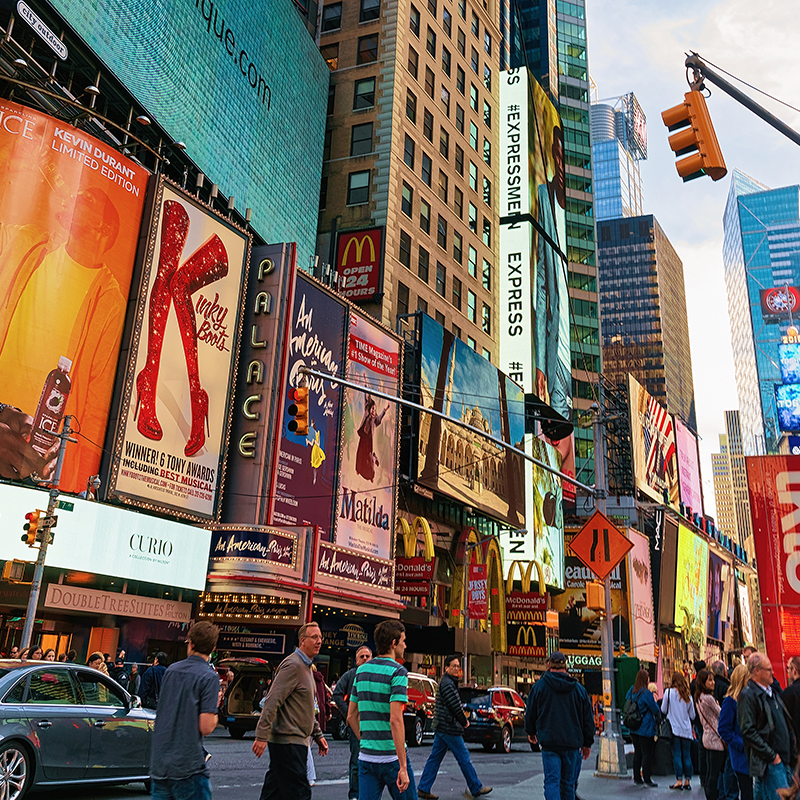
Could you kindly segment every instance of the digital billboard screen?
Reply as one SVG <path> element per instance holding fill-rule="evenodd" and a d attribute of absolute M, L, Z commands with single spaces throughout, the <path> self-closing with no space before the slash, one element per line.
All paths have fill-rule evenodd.
<path fill-rule="evenodd" d="M 684 505 L 690 507 L 694 513 L 703 515 L 703 500 L 700 469 L 699 454 L 697 437 L 693 434 L 680 418 L 674 417 L 679 479 L 680 483 L 680 498 Z"/>
<path fill-rule="evenodd" d="M 785 344 L 778 344 L 779 363 L 780 367 L 782 382 L 785 384 L 800 384 L 800 343 L 789 343 Z"/>
<path fill-rule="evenodd" d="M 707 608 L 708 546 L 704 540 L 681 524 L 678 533 L 676 581 L 675 596 L 675 627 L 682 631 L 685 639 L 702 653 L 705 644 L 707 623 L 706 612 Z"/>
<path fill-rule="evenodd" d="M 650 542 L 646 536 L 632 529 L 628 529 L 627 536 L 634 545 L 627 557 L 633 640 L 633 655 L 641 660 L 656 663 L 655 646 L 655 619 L 653 599 L 653 586 L 650 553 Z"/>
<path fill-rule="evenodd" d="M 256 3 L 234 0 L 223 3 L 200 0 L 50 0 L 57 10 L 174 141 L 186 143 L 186 153 L 226 196 L 235 196 L 237 209 L 252 208 L 252 225 L 269 242 L 297 242 L 301 264 L 314 252 L 329 76 L 329 70 L 293 3 L 273 0 Z"/>
<path fill-rule="evenodd" d="M 784 432 L 795 432 L 800 431 L 800 384 L 776 384 L 774 388 L 778 415 L 778 422 L 780 430 Z"/>

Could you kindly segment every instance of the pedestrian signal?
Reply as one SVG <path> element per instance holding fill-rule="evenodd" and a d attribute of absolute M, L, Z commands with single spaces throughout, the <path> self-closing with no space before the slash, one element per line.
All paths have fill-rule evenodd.
<path fill-rule="evenodd" d="M 289 399 L 291 403 L 288 408 L 288 414 L 294 418 L 288 424 L 288 430 L 298 436 L 307 436 L 309 427 L 309 401 L 308 397 L 309 391 L 307 387 L 298 387 L 289 390 Z"/>

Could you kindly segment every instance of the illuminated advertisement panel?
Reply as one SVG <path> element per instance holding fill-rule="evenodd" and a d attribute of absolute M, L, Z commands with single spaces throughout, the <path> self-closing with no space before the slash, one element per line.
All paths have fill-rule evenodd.
<path fill-rule="evenodd" d="M 646 536 L 632 529 L 627 529 L 627 536 L 634 545 L 627 557 L 629 589 L 632 621 L 633 647 L 633 655 L 644 661 L 656 663 L 655 644 L 655 624 L 652 584 L 652 574 L 650 556 L 650 542 Z"/>
<path fill-rule="evenodd" d="M 741 581 L 737 581 L 738 604 L 739 608 L 744 643 L 754 646 L 756 641 L 754 630 L 751 602 L 749 589 L 746 583 Z"/>
<path fill-rule="evenodd" d="M 369 389 L 393 396 L 400 395 L 400 341 L 387 331 L 355 312 L 350 313 L 347 377 L 349 381 L 365 386 L 365 392 L 345 386 L 339 478 L 339 497 L 336 515 L 336 544 L 382 559 L 391 559 L 394 554 L 393 548 L 398 444 L 397 427 L 398 421 L 397 404 L 371 395 Z"/>
<path fill-rule="evenodd" d="M 800 501 L 800 456 L 759 456 L 746 458 L 750 505 L 753 524 L 753 539 L 758 567 L 758 578 L 766 648 L 772 660 L 776 678 L 784 683 L 786 659 L 800 651 L 800 560 L 798 555 L 800 536 L 800 516 L 797 512 Z M 743 594 L 740 587 L 740 603 Z"/>
<path fill-rule="evenodd" d="M 680 485 L 680 497 L 683 504 L 690 507 L 694 513 L 703 515 L 703 501 L 700 470 L 699 455 L 697 438 L 678 417 L 674 417 L 679 479 Z"/>
<path fill-rule="evenodd" d="M 11 480 L 52 475 L 62 417 L 73 415 L 73 427 L 83 435 L 68 446 L 60 483 L 62 490 L 78 493 L 86 488 L 87 479 L 99 472 L 149 173 L 107 145 L 74 127 L 31 109 L 5 100 L 0 101 L 0 153 L 3 159 L 0 174 L 0 349 L 0 402 L 7 405 L 0 416 L 5 435 L 0 440 L 0 477 Z"/>
<path fill-rule="evenodd" d="M 194 518 L 215 518 L 222 486 L 231 410 L 230 400 L 235 370 L 250 243 L 249 235 L 163 179 L 155 202 L 129 364 L 111 474 L 111 494 L 133 504 L 162 506 Z"/>
<path fill-rule="evenodd" d="M 706 629 L 707 588 L 708 570 L 708 546 L 706 542 L 683 525 L 679 525 L 678 535 L 675 599 L 675 627 L 681 630 L 686 641 L 702 652 L 705 645 Z"/>
<path fill-rule="evenodd" d="M 631 438 L 636 488 L 657 502 L 665 502 L 677 509 L 679 502 L 679 485 L 675 441 L 671 415 L 629 374 L 629 390 L 631 417 Z"/>
<path fill-rule="evenodd" d="M 339 278 L 339 294 L 356 303 L 375 301 L 375 295 L 381 292 L 382 267 L 382 254 L 383 228 L 375 228 L 353 231 L 344 231 L 339 233 L 337 243 L 337 256 L 335 268 Z"/>
<path fill-rule="evenodd" d="M 225 195 L 234 195 L 237 209 L 251 208 L 254 227 L 270 242 L 297 242 L 302 264 L 314 252 L 327 98 L 330 71 L 292 3 L 270 0 L 258 3 L 236 0 L 221 3 L 210 0 L 116 0 L 55 0 L 51 3 L 164 130 L 175 141 L 186 143 L 186 154 Z"/>
<path fill-rule="evenodd" d="M 722 558 L 711 551 L 708 560 L 709 571 L 707 589 L 707 635 L 711 638 L 722 641 L 724 633 L 724 622 L 723 609 L 726 569 L 726 563 Z"/>
<path fill-rule="evenodd" d="M 779 286 L 760 291 L 761 312 L 766 323 L 777 323 L 795 313 L 800 303 L 800 292 L 796 286 Z"/>
<path fill-rule="evenodd" d="M 776 384 L 774 388 L 778 415 L 778 422 L 780 430 L 784 432 L 795 432 L 800 431 L 800 384 Z"/>
<path fill-rule="evenodd" d="M 800 384 L 800 343 L 788 343 L 786 344 L 778 344 L 779 363 L 780 367 L 782 382 L 786 384 Z"/>

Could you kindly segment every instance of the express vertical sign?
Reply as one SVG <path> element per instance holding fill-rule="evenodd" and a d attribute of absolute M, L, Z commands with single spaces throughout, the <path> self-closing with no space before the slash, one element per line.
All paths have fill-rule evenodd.
<path fill-rule="evenodd" d="M 338 237 L 337 247 L 336 270 L 340 280 L 339 290 L 342 295 L 353 302 L 360 303 L 374 301 L 381 291 L 383 254 L 382 250 L 383 238 L 383 227 L 353 231 L 341 232 Z"/>

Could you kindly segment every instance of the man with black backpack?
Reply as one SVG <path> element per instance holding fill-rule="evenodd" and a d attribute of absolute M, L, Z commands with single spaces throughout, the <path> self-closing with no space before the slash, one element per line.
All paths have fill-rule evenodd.
<path fill-rule="evenodd" d="M 152 666 L 142 675 L 140 685 L 140 696 L 143 707 L 156 710 L 157 708 L 160 691 L 164 675 L 169 664 L 169 658 L 165 652 L 159 651 L 156 655 Z"/>

